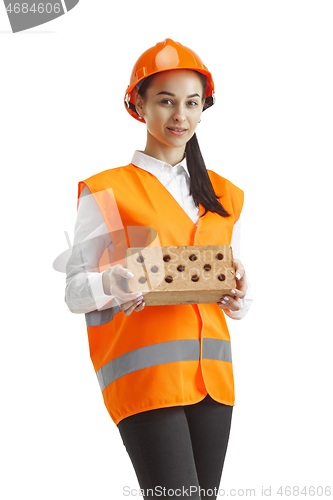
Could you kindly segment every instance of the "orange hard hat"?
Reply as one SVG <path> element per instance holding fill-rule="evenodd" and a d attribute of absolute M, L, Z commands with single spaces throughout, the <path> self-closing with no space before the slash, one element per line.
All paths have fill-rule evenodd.
<path fill-rule="evenodd" d="M 133 117 L 142 122 L 144 121 L 137 113 L 135 108 L 134 93 L 135 87 L 147 77 L 163 71 L 177 69 L 189 69 L 194 70 L 206 76 L 207 85 L 205 95 L 206 99 L 204 109 L 206 109 L 214 104 L 215 100 L 214 87 L 214 82 L 211 74 L 198 55 L 192 50 L 169 38 L 146 50 L 138 59 L 133 68 L 130 79 L 130 83 L 127 88 L 124 102 L 127 110 Z"/>

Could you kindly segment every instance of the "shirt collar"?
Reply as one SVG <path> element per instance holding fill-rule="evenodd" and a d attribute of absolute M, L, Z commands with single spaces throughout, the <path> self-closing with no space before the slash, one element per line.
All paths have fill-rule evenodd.
<path fill-rule="evenodd" d="M 147 155 L 141 151 L 136 150 L 132 158 L 131 163 L 136 166 L 141 168 L 151 173 L 161 173 L 162 171 L 177 172 L 184 170 L 188 176 L 190 175 L 188 169 L 187 164 L 186 157 L 179 163 L 177 165 L 173 166 L 167 163 Z"/>

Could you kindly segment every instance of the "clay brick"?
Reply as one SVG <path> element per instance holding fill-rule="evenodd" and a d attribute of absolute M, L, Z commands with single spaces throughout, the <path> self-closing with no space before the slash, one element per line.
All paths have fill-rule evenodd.
<path fill-rule="evenodd" d="M 158 247 L 131 247 L 126 250 L 124 266 L 134 274 L 133 278 L 126 279 L 126 292 L 143 292 L 144 299 L 146 306 L 153 305 L 195 304 L 219 302 L 224 294 L 232 296 L 231 290 L 236 288 L 235 272 L 233 266 L 232 246 L 228 245 L 208 245 L 204 246 L 180 246 Z"/>

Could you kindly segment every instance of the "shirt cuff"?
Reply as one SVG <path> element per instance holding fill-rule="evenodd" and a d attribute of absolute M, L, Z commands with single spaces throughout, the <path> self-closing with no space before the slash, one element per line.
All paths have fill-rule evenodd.
<path fill-rule="evenodd" d="M 102 280 L 103 275 L 104 271 L 100 273 L 96 272 L 89 273 L 89 282 L 94 300 L 98 311 L 100 309 L 113 300 L 114 296 L 112 295 L 105 295 Z"/>

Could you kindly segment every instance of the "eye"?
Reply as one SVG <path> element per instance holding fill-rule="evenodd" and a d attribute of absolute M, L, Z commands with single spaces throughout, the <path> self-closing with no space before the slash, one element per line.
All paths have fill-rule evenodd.
<path fill-rule="evenodd" d="M 187 103 L 191 106 L 189 107 L 194 107 L 198 105 L 199 104 L 195 101 L 190 101 Z"/>
<path fill-rule="evenodd" d="M 172 105 L 172 103 L 171 99 L 164 99 L 160 102 L 163 104 L 167 104 L 171 103 Z"/>

